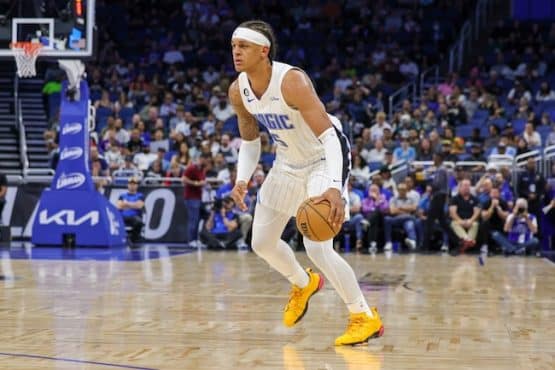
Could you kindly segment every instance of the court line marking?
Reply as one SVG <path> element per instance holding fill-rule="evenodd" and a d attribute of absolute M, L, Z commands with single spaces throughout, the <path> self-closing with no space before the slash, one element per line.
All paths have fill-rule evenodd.
<path fill-rule="evenodd" d="M 159 370 L 154 368 L 141 367 L 128 365 L 121 365 L 110 363 L 73 359 L 57 357 L 53 357 L 38 355 L 34 355 L 18 353 L 12 353 L 0 352 L 0 356 L 7 356 L 18 357 L 39 359 L 43 359 L 55 361 L 67 362 L 83 364 L 88 364 L 104 366 L 109 367 L 123 368 L 127 369 L 144 370 Z"/>
<path fill-rule="evenodd" d="M 555 265 L 555 262 L 550 259 L 551 258 L 546 257 L 542 258 L 548 263 L 552 265 Z"/>

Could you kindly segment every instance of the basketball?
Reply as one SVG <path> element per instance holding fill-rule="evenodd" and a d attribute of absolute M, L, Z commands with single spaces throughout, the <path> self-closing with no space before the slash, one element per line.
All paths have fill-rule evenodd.
<path fill-rule="evenodd" d="M 314 241 L 323 241 L 331 239 L 341 230 L 342 225 L 338 225 L 334 228 L 327 220 L 330 213 L 331 207 L 329 201 L 324 200 L 316 204 L 311 197 L 302 203 L 298 209 L 296 217 L 296 224 L 299 231 L 307 238 Z"/>

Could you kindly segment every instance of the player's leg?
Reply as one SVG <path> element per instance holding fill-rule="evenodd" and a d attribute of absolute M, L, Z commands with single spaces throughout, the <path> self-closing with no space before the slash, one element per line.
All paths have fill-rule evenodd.
<path fill-rule="evenodd" d="M 323 279 L 320 275 L 309 270 L 305 271 L 296 259 L 292 249 L 280 238 L 285 226 L 289 220 L 290 216 L 258 203 L 256 207 L 252 235 L 252 249 L 272 267 L 288 279 L 293 285 L 290 293 L 290 297 L 284 311 L 283 322 L 288 327 L 292 326 L 302 319 L 308 307 L 308 302 L 311 296 L 323 287 Z"/>
<path fill-rule="evenodd" d="M 334 287 L 347 306 L 350 312 L 350 322 L 347 331 L 341 336 L 336 339 L 336 345 L 363 343 L 372 337 L 383 335 L 383 326 L 376 309 L 370 309 L 361 290 L 352 267 L 333 249 L 333 240 L 318 242 L 303 238 L 307 254 L 314 264 L 319 268 Z M 307 191 L 309 197 L 320 195 L 329 187 L 329 180 L 324 171 L 320 169 L 312 172 L 309 176 Z"/>
<path fill-rule="evenodd" d="M 308 284 L 308 278 L 306 273 L 296 259 L 294 253 L 290 247 L 281 239 L 281 235 L 290 217 L 290 216 L 270 208 L 262 204 L 258 203 L 256 206 L 252 229 L 252 248 L 255 253 L 262 258 L 273 268 L 279 272 L 284 276 L 292 283 L 302 288 Z"/>

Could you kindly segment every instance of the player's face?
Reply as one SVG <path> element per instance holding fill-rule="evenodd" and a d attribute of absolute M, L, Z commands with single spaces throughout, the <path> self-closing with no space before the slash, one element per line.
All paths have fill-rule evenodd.
<path fill-rule="evenodd" d="M 261 61 L 267 58 L 269 48 L 255 44 L 251 42 L 236 38 L 231 40 L 232 54 L 235 70 L 238 72 L 246 71 L 257 65 Z"/>

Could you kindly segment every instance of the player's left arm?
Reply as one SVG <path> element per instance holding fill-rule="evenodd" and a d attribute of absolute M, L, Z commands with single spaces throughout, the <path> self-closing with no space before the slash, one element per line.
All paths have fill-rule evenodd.
<path fill-rule="evenodd" d="M 328 176 L 331 180 L 330 186 L 316 201 L 327 199 L 331 205 L 330 215 L 328 220 L 335 225 L 341 225 L 344 221 L 345 214 L 344 203 L 342 196 L 342 191 L 343 183 L 342 179 L 343 167 L 343 162 L 341 146 L 337 133 L 332 124 L 323 104 L 320 100 L 308 76 L 303 72 L 297 69 L 292 69 L 285 74 L 281 88 L 282 94 L 287 104 L 300 112 L 303 118 L 317 138 L 322 142 L 325 152 Z"/>

